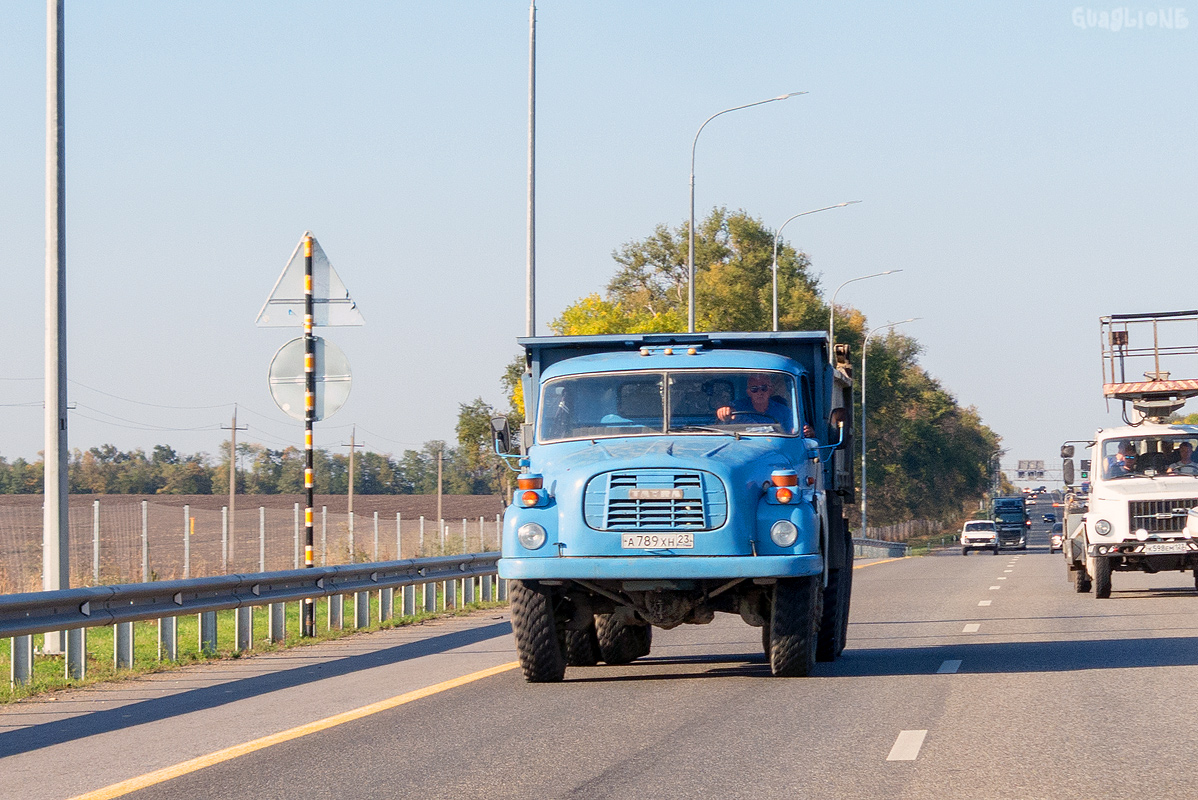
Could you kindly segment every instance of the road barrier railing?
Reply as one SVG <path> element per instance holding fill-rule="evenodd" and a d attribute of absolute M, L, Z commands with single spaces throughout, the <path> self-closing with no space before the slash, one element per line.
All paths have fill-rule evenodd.
<path fill-rule="evenodd" d="M 349 594 L 356 599 L 355 625 L 362 628 L 369 623 L 369 593 L 378 592 L 380 622 L 390 617 L 394 608 L 394 589 L 424 585 L 422 610 L 437 611 L 436 584 L 443 584 L 441 608 L 475 601 L 475 579 L 482 579 L 478 594 L 482 600 L 507 599 L 503 581 L 495 581 L 499 552 L 490 552 L 425 558 L 132 584 L 99 586 L 55 591 L 0 595 L 0 637 L 12 637 L 12 683 L 28 683 L 32 668 L 32 635 L 54 631 L 67 631 L 67 677 L 83 677 L 85 660 L 82 630 L 91 627 L 114 625 L 117 631 L 117 665 L 122 666 L 121 652 L 132 653 L 132 622 L 158 619 L 160 642 L 167 641 L 166 657 L 175 659 L 174 625 L 169 625 L 164 636 L 163 623 L 183 615 L 200 614 L 201 638 L 207 650 L 216 651 L 216 611 L 267 606 L 271 608 L 270 639 L 280 639 L 282 604 L 324 597 L 339 600 Z M 400 609 L 406 616 L 417 612 L 415 590 L 404 591 Z M 330 624 L 341 625 L 341 603 L 330 609 Z M 253 634 L 237 633 L 237 649 L 245 649 Z"/>
<path fill-rule="evenodd" d="M 855 557 L 871 558 L 903 557 L 909 554 L 909 546 L 904 543 L 861 538 L 853 538 L 854 552 Z"/>

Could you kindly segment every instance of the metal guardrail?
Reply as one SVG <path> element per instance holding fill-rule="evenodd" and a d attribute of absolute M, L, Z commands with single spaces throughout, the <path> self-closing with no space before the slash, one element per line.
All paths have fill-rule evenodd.
<path fill-rule="evenodd" d="M 908 556 L 909 546 L 903 543 L 861 538 L 853 538 L 854 552 L 855 557 L 872 558 L 899 557 Z"/>
<path fill-rule="evenodd" d="M 9 637 L 145 620 L 325 597 L 496 574 L 499 553 L 495 552 L 261 573 L 71 589 L 57 591 L 0 595 L 0 636 Z"/>

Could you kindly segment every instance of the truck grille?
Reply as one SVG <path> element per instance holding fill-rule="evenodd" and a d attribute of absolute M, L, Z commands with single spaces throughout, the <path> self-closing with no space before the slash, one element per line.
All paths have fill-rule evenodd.
<path fill-rule="evenodd" d="M 708 530 L 721 527 L 727 520 L 727 497 L 722 483 L 712 475 L 697 471 L 679 471 L 659 469 L 649 469 L 606 473 L 594 477 L 588 484 L 584 494 L 584 518 L 589 527 L 600 530 Z"/>
<path fill-rule="evenodd" d="M 1198 506 L 1198 498 L 1181 498 L 1177 499 L 1129 501 L 1129 525 L 1132 532 L 1142 528 L 1151 533 L 1170 533 L 1182 531 L 1186 524 L 1189 509 Z"/>

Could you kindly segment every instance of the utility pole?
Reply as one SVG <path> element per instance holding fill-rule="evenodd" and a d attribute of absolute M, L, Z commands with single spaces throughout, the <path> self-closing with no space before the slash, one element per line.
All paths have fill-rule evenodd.
<path fill-rule="evenodd" d="M 235 544 L 235 504 L 237 475 L 236 474 L 236 431 L 241 430 L 248 430 L 248 426 L 237 427 L 237 405 L 235 404 L 230 426 L 226 428 L 223 424 L 220 428 L 231 431 L 230 450 L 228 519 L 229 528 L 228 543 L 228 556 L 230 561 L 234 560 Z"/>
<path fill-rule="evenodd" d="M 344 444 L 341 446 L 350 448 L 348 471 L 348 511 L 352 520 L 355 470 L 355 449 L 365 447 L 365 443 L 356 443 L 356 424 L 351 430 L 351 441 L 348 445 Z"/>
<path fill-rule="evenodd" d="M 67 424 L 66 295 L 64 61 L 64 0 L 47 0 L 47 64 L 45 242 L 44 498 L 42 572 L 44 591 L 69 588 L 69 501 Z M 44 653 L 63 653 L 62 632 L 45 633 Z"/>

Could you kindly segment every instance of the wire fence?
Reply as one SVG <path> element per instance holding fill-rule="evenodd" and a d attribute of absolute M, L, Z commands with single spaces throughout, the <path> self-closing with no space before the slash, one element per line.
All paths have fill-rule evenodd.
<path fill-rule="evenodd" d="M 273 506 L 256 506 L 250 498 L 238 504 L 232 521 L 226 507 L 202 507 L 111 496 L 87 503 L 75 498 L 69 509 L 69 558 L 72 587 L 291 569 L 302 566 L 306 536 L 303 505 L 280 507 L 277 497 Z M 314 516 L 314 563 L 320 566 L 498 550 L 502 526 L 502 513 L 440 520 L 399 511 L 377 510 L 351 513 L 317 505 Z M 39 502 L 0 506 L 0 593 L 39 591 L 42 586 L 43 507 Z"/>

